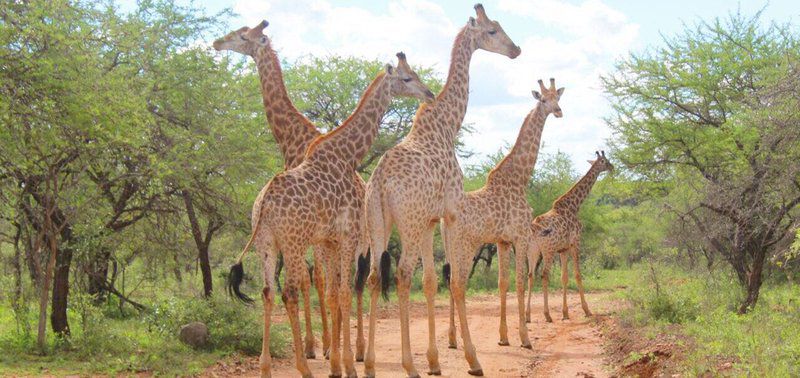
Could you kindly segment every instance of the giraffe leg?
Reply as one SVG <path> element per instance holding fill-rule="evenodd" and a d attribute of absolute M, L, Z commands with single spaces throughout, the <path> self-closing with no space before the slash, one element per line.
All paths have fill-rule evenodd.
<path fill-rule="evenodd" d="M 310 297 L 310 288 L 311 284 L 309 275 L 304 275 L 301 291 L 303 298 L 305 334 L 305 338 L 304 342 L 305 346 L 304 350 L 305 358 L 312 359 L 316 358 L 314 349 L 315 339 L 312 328 Z"/>
<path fill-rule="evenodd" d="M 456 335 L 455 314 L 455 305 L 451 289 L 450 289 L 448 283 L 448 292 L 450 301 L 449 314 L 448 342 L 448 348 L 453 349 L 457 349 Z"/>
<path fill-rule="evenodd" d="M 438 290 L 438 281 L 435 270 L 433 250 L 433 244 L 434 224 L 429 229 L 424 231 L 420 246 L 423 269 L 423 290 L 426 297 L 429 335 L 428 336 L 428 348 L 426 354 L 429 368 L 428 375 L 441 375 L 441 369 L 438 357 L 438 350 L 436 346 L 435 317 L 435 297 Z"/>
<path fill-rule="evenodd" d="M 402 365 L 409 378 L 420 377 L 414 366 L 411 352 L 410 343 L 409 316 L 409 300 L 411 280 L 416 260 L 418 259 L 419 251 L 420 238 L 418 237 L 406 242 L 407 238 L 402 238 L 403 242 L 404 250 L 399 262 L 396 275 L 397 283 L 397 291 L 399 306 L 401 329 L 402 361 Z"/>
<path fill-rule="evenodd" d="M 342 337 L 342 360 L 345 372 L 347 378 L 353 378 L 357 377 L 354 362 L 354 354 L 352 350 L 350 336 L 350 317 L 352 310 L 351 268 L 353 264 L 353 252 L 356 248 L 358 232 L 354 234 L 349 243 L 345 242 L 340 244 L 339 257 L 340 262 L 339 271 L 341 276 L 339 280 L 338 292 L 340 320 L 340 330 Z"/>
<path fill-rule="evenodd" d="M 528 334 L 527 325 L 525 319 L 525 298 L 524 294 L 526 280 L 525 263 L 526 258 L 530 253 L 531 241 L 521 241 L 516 243 L 515 248 L 515 277 L 518 277 L 515 281 L 516 293 L 517 300 L 518 330 L 522 348 L 533 349 Z"/>
<path fill-rule="evenodd" d="M 561 262 L 561 279 L 563 295 L 562 298 L 562 320 L 565 320 L 569 319 L 567 300 L 568 271 L 568 257 L 565 251 L 561 251 L 563 252 L 559 253 Z"/>
<path fill-rule="evenodd" d="M 454 301 L 450 290 L 449 281 L 449 272 L 448 276 L 442 277 L 449 282 L 446 282 L 450 302 L 449 313 L 448 342 L 448 348 L 453 349 L 457 349 L 456 335 L 455 316 L 455 312 Z M 444 228 L 444 222 L 440 222 L 440 235 L 443 247 L 445 251 L 448 251 L 447 246 L 447 240 Z M 446 258 L 445 264 L 448 264 L 449 259 Z M 451 269 L 451 267 L 447 265 L 447 269 Z M 443 274 L 444 276 L 444 269 Z"/>
<path fill-rule="evenodd" d="M 378 262 L 376 257 L 380 253 L 372 253 L 371 271 L 367 279 L 367 283 L 370 291 L 370 299 L 369 322 L 366 356 L 364 360 L 365 370 L 365 376 L 370 377 L 375 377 L 375 332 L 377 325 L 377 305 L 380 288 L 380 284 L 378 276 Z"/>
<path fill-rule="evenodd" d="M 330 341 L 330 334 L 327 308 L 325 304 L 325 273 L 323 268 L 324 262 L 318 255 L 323 247 L 314 246 L 314 285 L 317 293 L 319 305 L 319 310 L 322 326 L 322 349 L 323 355 L 327 358 L 329 355 Z"/>
<path fill-rule="evenodd" d="M 584 312 L 586 317 L 591 317 L 592 315 L 584 296 L 584 289 L 583 287 L 579 264 L 579 248 L 576 244 L 571 250 L 571 255 L 573 260 L 574 268 L 574 273 L 580 296 L 582 308 Z"/>
<path fill-rule="evenodd" d="M 365 340 L 363 328 L 364 327 L 363 316 L 363 292 L 356 292 L 357 304 L 357 326 L 356 347 L 356 351 L 355 360 L 358 362 L 364 362 L 365 346 Z"/>
<path fill-rule="evenodd" d="M 550 269 L 552 262 L 552 252 L 546 251 L 542 253 L 544 257 L 542 272 L 542 283 L 543 305 L 543 313 L 547 322 L 552 322 L 552 319 L 549 313 L 548 292 L 549 284 L 549 275 Z"/>
<path fill-rule="evenodd" d="M 330 373 L 329 377 L 341 377 L 341 354 L 340 347 L 341 325 L 341 313 L 339 303 L 339 279 L 340 273 L 338 265 L 334 262 L 335 260 L 329 257 L 332 264 L 327 265 L 329 275 L 326 287 L 326 294 L 328 307 L 331 312 L 332 328 L 329 353 L 330 359 Z"/>
<path fill-rule="evenodd" d="M 468 264 L 469 260 L 462 257 L 461 258 L 450 260 L 455 262 L 452 267 L 451 284 L 451 288 L 458 312 L 459 322 L 464 349 L 465 356 L 470 368 L 468 374 L 476 376 L 483 376 L 483 372 L 480 364 L 477 358 L 476 351 L 471 339 L 466 313 L 465 298 L 466 285 L 468 281 Z M 480 245 L 463 245 L 467 243 L 460 243 L 462 247 L 453 251 L 450 256 L 454 256 L 461 251 L 476 251 Z M 462 255 L 468 255 L 462 252 Z"/>
<path fill-rule="evenodd" d="M 260 363 L 260 374 L 262 378 L 271 376 L 270 333 L 271 321 L 271 314 L 274 303 L 275 295 L 274 289 L 275 285 L 274 279 L 275 273 L 276 253 L 274 249 L 270 248 L 265 250 L 259 246 L 258 251 L 263 257 L 263 271 L 264 287 L 262 291 L 264 328 L 262 342 L 262 350 L 259 361 Z"/>
<path fill-rule="evenodd" d="M 308 274 L 303 256 L 304 248 L 290 248 L 285 250 L 284 259 L 287 267 L 287 271 L 282 298 L 290 321 L 293 341 L 293 346 L 295 357 L 295 365 L 303 378 L 313 377 L 301 348 L 301 338 L 298 303 L 298 292 L 301 288 L 303 281 L 303 276 Z"/>
<path fill-rule="evenodd" d="M 509 271 L 510 249 L 510 245 L 506 243 L 498 243 L 497 248 L 499 261 L 498 264 L 498 286 L 500 297 L 500 324 L 499 328 L 500 340 L 497 345 L 506 346 L 510 345 L 508 339 L 508 330 L 506 316 L 506 297 L 509 284 L 508 279 Z"/>
<path fill-rule="evenodd" d="M 531 299 L 534 287 L 534 283 L 536 268 L 542 258 L 542 253 L 537 249 L 532 252 L 528 258 L 529 262 L 528 283 L 528 290 L 526 312 L 525 311 L 526 318 L 526 322 L 529 323 L 531 322 Z"/>

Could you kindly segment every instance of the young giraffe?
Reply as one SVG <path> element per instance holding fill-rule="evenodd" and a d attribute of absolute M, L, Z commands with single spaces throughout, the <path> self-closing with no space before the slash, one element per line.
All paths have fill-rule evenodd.
<path fill-rule="evenodd" d="M 509 346 L 506 319 L 506 294 L 508 287 L 509 256 L 512 244 L 516 251 L 516 277 L 525 277 L 524 271 L 527 253 L 533 244 L 533 237 L 530 226 L 533 216 L 527 200 L 526 189 L 538 156 L 542 132 L 547 116 L 552 113 L 559 119 L 563 114 L 558 102 L 565 88 L 556 89 L 555 80 L 551 78 L 549 88 L 545 87 L 542 79 L 538 81 L 541 92 L 531 91 L 537 103 L 525 118 L 514 147 L 489 174 L 485 186 L 478 190 L 466 193 L 459 205 L 458 216 L 453 222 L 447 245 L 447 256 L 452 259 L 451 276 L 451 321 L 448 335 L 451 348 L 456 348 L 453 297 L 463 298 L 468 281 L 470 263 L 481 245 L 487 243 L 496 243 L 499 259 L 500 323 L 500 345 Z M 519 316 L 519 334 L 522 348 L 531 348 L 524 316 L 524 278 L 516 282 Z"/>
<path fill-rule="evenodd" d="M 294 106 L 285 87 L 279 58 L 271 46 L 271 39 L 262 33 L 269 23 L 265 20 L 253 28 L 243 27 L 214 42 L 214 48 L 219 51 L 228 50 L 252 57 L 256 64 L 260 79 L 263 104 L 270 128 L 284 158 L 284 170 L 296 167 L 303 161 L 308 145 L 321 134 L 313 123 Z M 329 254 L 324 251 L 325 245 L 313 246 L 314 266 L 314 284 L 318 294 L 322 328 L 323 353 L 328 357 L 330 337 L 324 295 L 324 275 L 320 255 Z M 303 296 L 304 313 L 306 332 L 305 345 L 305 354 L 307 358 L 315 358 L 314 337 L 311 327 L 311 316 L 309 292 L 310 282 L 304 282 L 301 291 Z M 356 361 L 363 361 L 365 347 L 363 325 L 362 286 L 356 291 L 358 303 L 357 314 Z M 365 191 L 365 183 L 361 177 L 354 172 L 353 178 L 363 199 Z M 258 198 L 255 203 L 261 203 Z"/>
<path fill-rule="evenodd" d="M 584 292 L 579 265 L 579 251 L 582 226 L 578 214 L 581 205 L 591 190 L 599 175 L 605 171 L 613 171 L 613 167 L 606 157 L 604 152 L 596 152 L 596 160 L 590 161 L 591 165 L 589 170 L 571 189 L 554 201 L 552 209 L 534 219 L 531 226 L 534 237 L 534 244 L 531 255 L 529 255 L 531 271 L 529 278 L 529 291 L 526 314 L 529 319 L 532 282 L 532 274 L 542 258 L 544 262 L 542 274 L 544 316 L 547 322 L 553 322 L 549 313 L 548 300 L 549 270 L 555 253 L 559 254 L 561 262 L 561 278 L 563 289 L 562 311 L 563 319 L 569 319 L 566 299 L 568 278 L 567 253 L 571 256 L 574 266 L 574 273 L 580 296 L 582 308 L 586 316 L 592 316 L 584 296 Z"/>
<path fill-rule="evenodd" d="M 217 51 L 228 50 L 252 57 L 256 64 L 259 73 L 263 103 L 269 126 L 284 159 L 284 171 L 293 168 L 302 162 L 308 145 L 321 134 L 312 122 L 294 107 L 284 84 L 282 72 L 277 54 L 271 47 L 271 40 L 262 33 L 269 24 L 265 19 L 254 28 L 243 27 L 214 42 L 213 46 Z M 304 314 L 306 330 L 305 347 L 306 358 L 315 358 L 314 337 L 311 328 L 311 316 L 309 292 L 310 282 L 304 282 L 301 291 L 303 296 Z M 324 298 L 324 276 L 318 253 L 323 246 L 314 246 L 314 282 L 319 298 Z M 320 313 L 322 320 L 322 331 L 323 353 L 328 354 L 330 336 L 324 300 L 320 300 Z M 261 203 L 258 197 L 254 203 Z"/>
<path fill-rule="evenodd" d="M 403 249 L 397 270 L 397 280 L 400 314 L 402 351 L 402 366 L 410 378 L 419 376 L 413 364 L 410 346 L 409 321 L 409 293 L 412 274 L 418 259 L 422 258 L 424 273 L 424 291 L 426 295 L 429 333 L 427 356 L 430 374 L 437 375 L 441 373 L 435 341 L 434 306 L 437 283 L 433 262 L 433 229 L 442 217 L 446 220 L 454 215 L 457 196 L 463 193 L 462 174 L 455 155 L 455 141 L 465 113 L 468 99 L 470 61 L 474 51 L 481 49 L 515 58 L 520 54 L 520 48 L 512 42 L 497 22 L 488 18 L 482 6 L 476 4 L 477 19 L 471 18 L 455 39 L 447 82 L 433 104 L 422 105 L 417 112 L 411 131 L 399 144 L 386 152 L 368 182 L 367 195 L 367 220 L 371 237 L 372 263 L 369 281 L 371 294 L 368 342 L 365 369 L 367 376 L 375 376 L 375 352 L 374 337 L 376 325 L 376 310 L 378 291 L 387 288 L 390 257 L 386 251 L 392 226 L 396 223 L 401 239 Z M 462 329 L 466 356 L 472 375 L 483 375 L 467 330 Z M 378 251 L 382 251 L 380 262 L 382 274 L 378 271 Z"/>
<path fill-rule="evenodd" d="M 265 283 L 263 294 L 265 323 L 261 359 L 261 374 L 268 377 L 271 373 L 271 359 L 269 351 L 270 316 L 274 298 L 273 287 L 275 261 L 279 252 L 283 254 L 287 272 L 282 298 L 287 310 L 292 330 L 296 366 L 303 377 L 312 377 L 311 373 L 299 347 L 300 335 L 297 302 L 297 291 L 308 274 L 303 257 L 309 245 L 325 245 L 327 255 L 322 255 L 327 277 L 326 294 L 332 317 L 332 335 L 330 347 L 331 376 L 341 376 L 340 358 L 344 362 L 346 375 L 351 378 L 356 376 L 350 344 L 349 324 L 351 303 L 350 274 L 353 258 L 353 251 L 363 247 L 363 199 L 358 192 L 358 186 L 352 178 L 352 173 L 368 151 L 377 134 L 379 122 L 394 96 L 414 97 L 430 101 L 434 96 L 408 65 L 403 54 L 398 52 L 399 63 L 396 69 L 389 65 L 368 87 L 353 114 L 338 128 L 314 140 L 309 146 L 304 160 L 300 165 L 277 175 L 262 189 L 261 200 L 255 207 L 257 216 L 251 237 L 231 273 L 236 276 L 233 285 L 236 292 L 241 281 L 241 272 L 234 272 L 250 245 L 254 243 L 263 260 L 263 276 Z M 342 333 L 343 355 L 339 351 L 340 332 Z"/>

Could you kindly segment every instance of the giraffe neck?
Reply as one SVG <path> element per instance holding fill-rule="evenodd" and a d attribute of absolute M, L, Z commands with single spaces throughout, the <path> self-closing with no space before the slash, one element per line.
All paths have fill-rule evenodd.
<path fill-rule="evenodd" d="M 547 113 L 539 102 L 534 109 L 527 115 L 520 130 L 518 137 L 512 149 L 506 156 L 489 174 L 487 181 L 487 186 L 496 185 L 500 185 L 522 187 L 526 186 L 532 174 L 533 169 L 536 163 L 539 151 L 542 131 L 547 117 Z"/>
<path fill-rule="evenodd" d="M 347 120 L 334 130 L 314 140 L 309 147 L 305 158 L 325 162 L 343 161 L 354 170 L 368 152 L 377 134 L 380 121 L 390 105 L 392 98 L 390 91 L 391 84 L 387 77 L 386 73 L 381 73 L 372 82 L 363 95 L 356 109 Z"/>
<path fill-rule="evenodd" d="M 555 201 L 553 207 L 563 209 L 568 209 L 576 214 L 582 203 L 586 198 L 590 192 L 600 173 L 601 172 L 597 164 L 593 164 L 587 173 L 564 194 Z"/>
<path fill-rule="evenodd" d="M 436 140 L 442 140 L 454 146 L 458 132 L 461 126 L 467 108 L 469 84 L 469 67 L 476 44 L 466 33 L 466 28 L 463 28 L 456 37 L 451 52 L 451 59 L 447 81 L 435 101 L 431 104 L 424 104 L 420 107 L 409 135 L 412 138 L 426 138 Z M 443 120 L 447 120 L 448 124 L 440 124 Z"/>
<path fill-rule="evenodd" d="M 268 46 L 261 46 L 253 56 L 259 73 L 261 86 L 262 98 L 267 118 L 268 124 L 284 158 L 285 168 L 289 169 L 300 164 L 304 158 L 306 148 L 313 139 L 321 134 L 312 122 L 296 109 L 289 96 L 284 83 L 282 71 L 278 57 L 274 50 Z"/>

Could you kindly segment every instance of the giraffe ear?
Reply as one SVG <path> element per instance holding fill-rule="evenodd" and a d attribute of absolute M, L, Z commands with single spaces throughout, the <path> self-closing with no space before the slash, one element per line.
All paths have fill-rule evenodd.
<path fill-rule="evenodd" d="M 533 96 L 536 100 L 541 100 L 541 94 L 538 92 L 534 90 L 531 91 L 531 92 Z"/>
<path fill-rule="evenodd" d="M 557 91 L 558 96 L 560 97 L 563 93 L 565 89 L 563 86 L 561 89 L 560 87 Z"/>
<path fill-rule="evenodd" d="M 389 75 L 393 75 L 394 73 L 394 67 L 390 64 L 386 64 L 385 69 L 386 73 Z"/>
<path fill-rule="evenodd" d="M 594 161 L 592 160 L 588 160 L 586 161 L 590 164 L 594 164 Z"/>

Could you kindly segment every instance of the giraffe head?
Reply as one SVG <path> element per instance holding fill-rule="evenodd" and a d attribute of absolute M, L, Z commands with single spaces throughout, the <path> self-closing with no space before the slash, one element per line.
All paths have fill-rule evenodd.
<path fill-rule="evenodd" d="M 398 60 L 398 64 L 396 68 L 387 63 L 386 70 L 387 79 L 391 81 L 391 96 L 414 97 L 426 102 L 432 102 L 435 97 L 428 87 L 422 82 L 416 72 L 410 66 L 407 62 L 405 54 L 402 51 L 396 54 Z"/>
<path fill-rule="evenodd" d="M 558 102 L 565 89 L 563 88 L 556 89 L 554 78 L 550 78 L 550 87 L 546 88 L 542 80 L 538 80 L 541 92 L 537 92 L 536 90 L 532 90 L 532 94 L 535 99 L 539 101 L 540 105 L 545 110 L 545 114 L 553 114 L 557 118 L 562 118 L 562 111 Z"/>
<path fill-rule="evenodd" d="M 269 25 L 268 21 L 264 20 L 256 26 L 251 28 L 245 26 L 228 34 L 224 37 L 213 42 L 213 46 L 217 51 L 228 50 L 237 52 L 246 55 L 253 56 L 260 47 L 265 46 L 270 46 L 271 41 L 267 36 L 263 34 L 263 30 Z"/>
<path fill-rule="evenodd" d="M 613 166 L 606 157 L 604 151 L 595 151 L 596 156 L 596 160 L 587 160 L 595 168 L 599 170 L 600 173 L 605 171 L 612 172 L 614 168 Z"/>
<path fill-rule="evenodd" d="M 477 48 L 507 56 L 513 59 L 520 55 L 521 51 L 520 47 L 515 44 L 505 32 L 498 22 L 488 18 L 481 3 L 474 6 L 477 18 L 470 18 L 467 24 L 466 29 L 469 34 L 476 42 Z"/>

